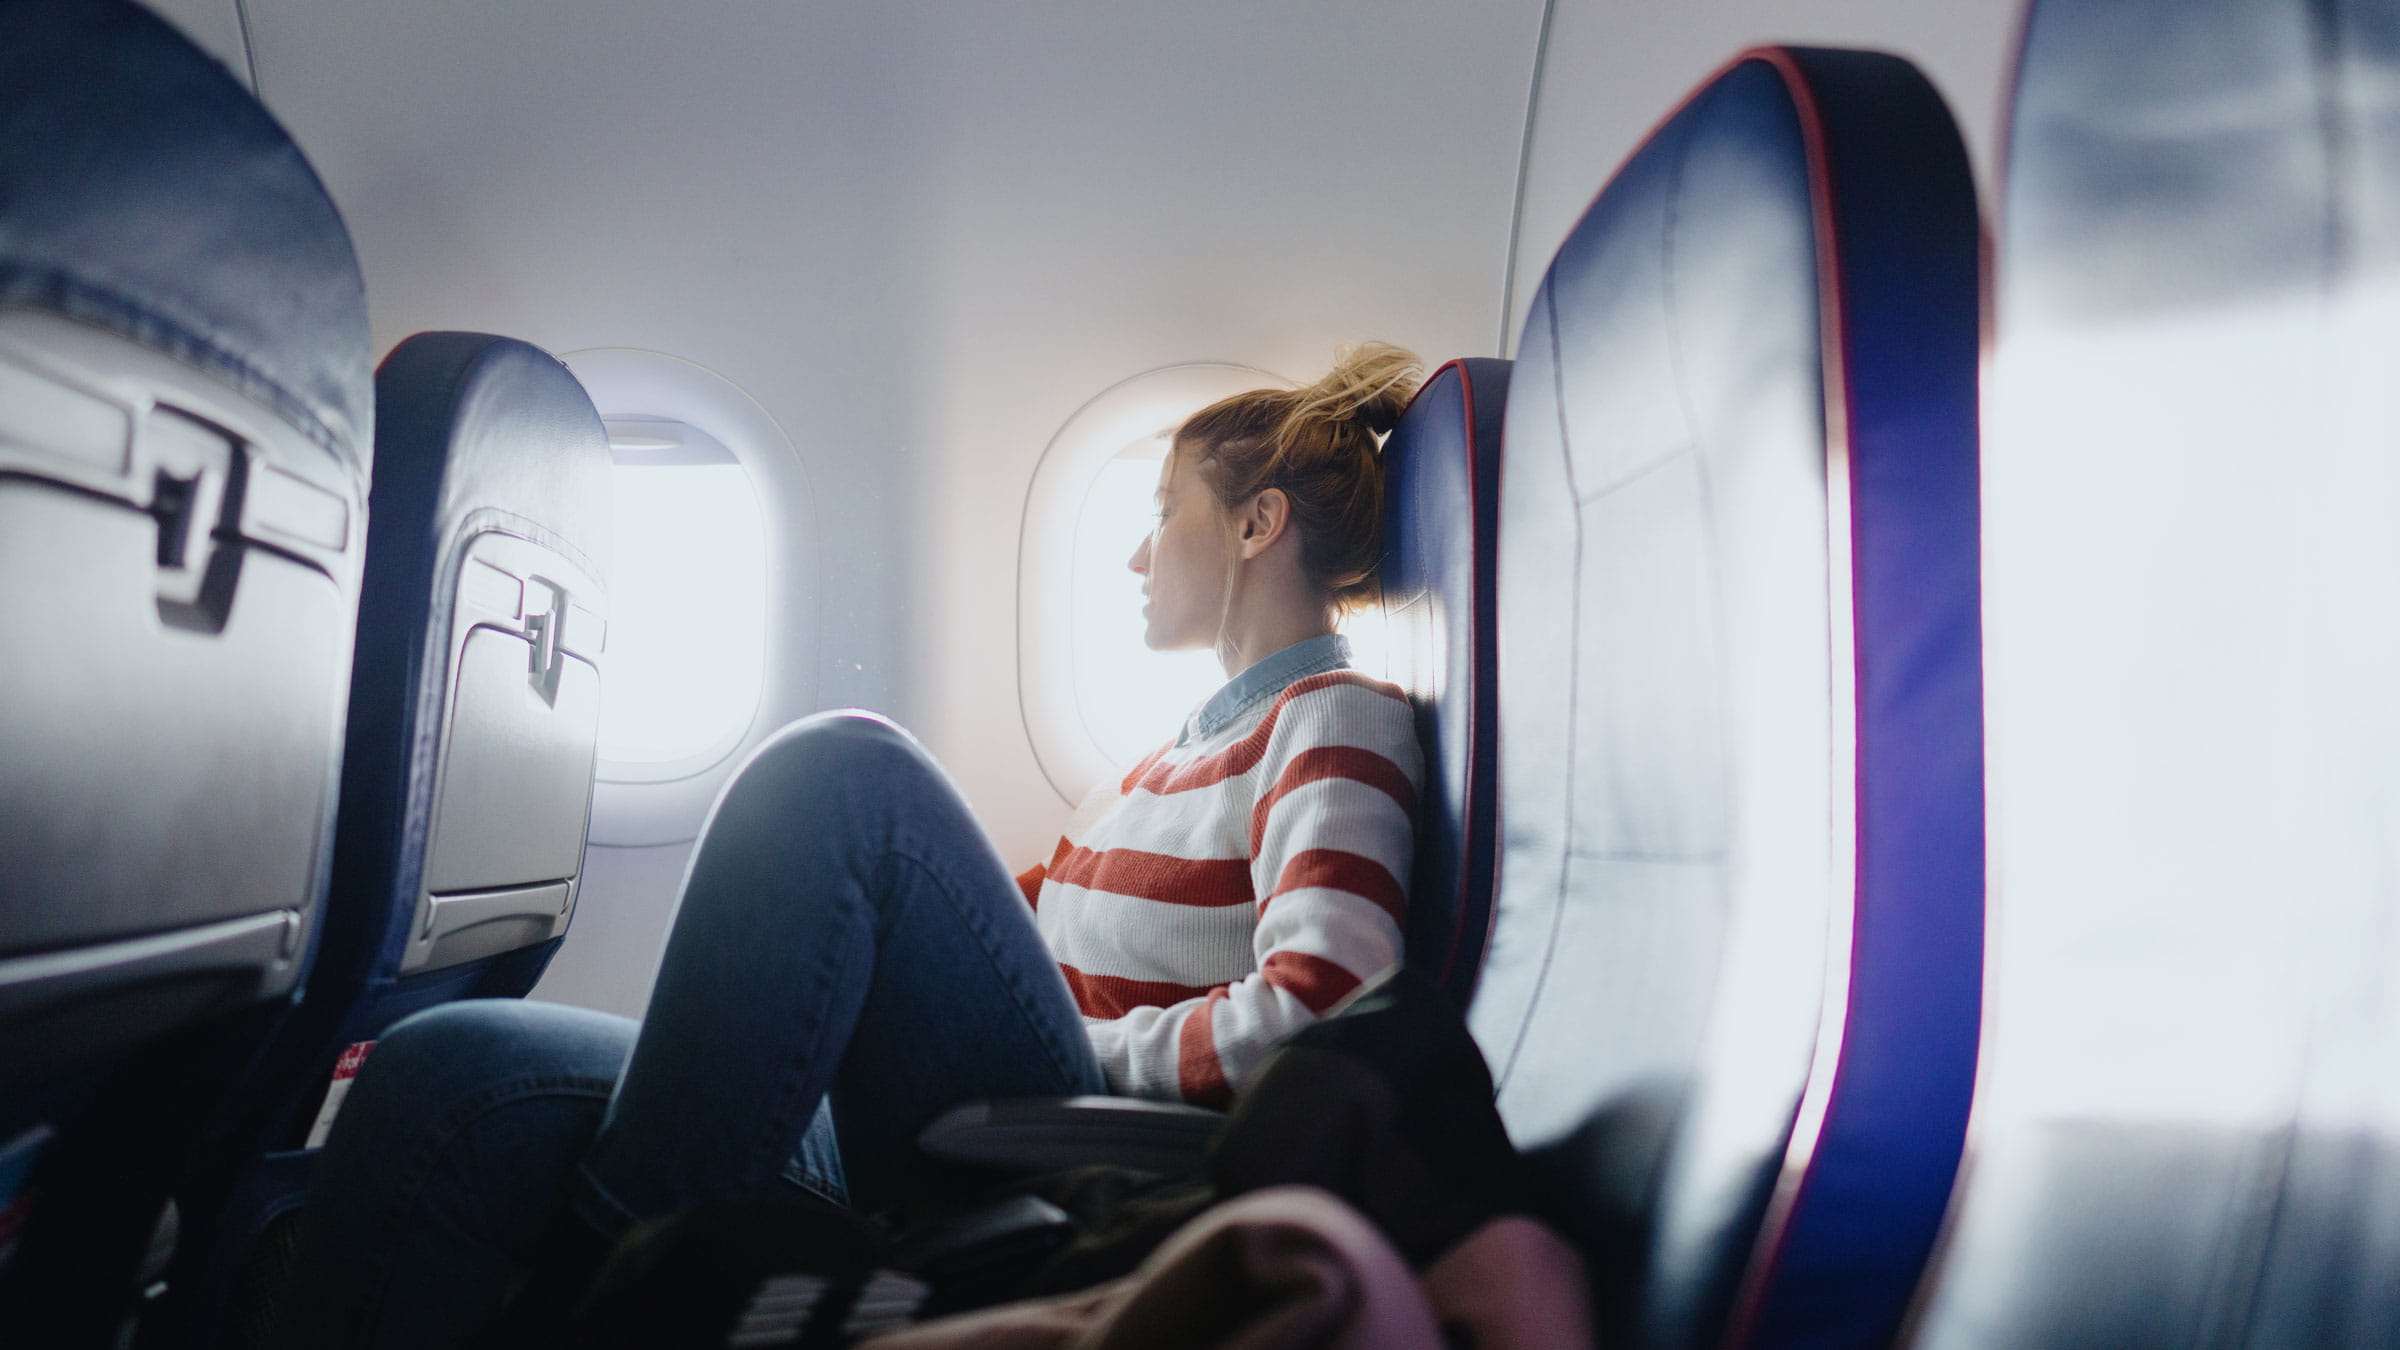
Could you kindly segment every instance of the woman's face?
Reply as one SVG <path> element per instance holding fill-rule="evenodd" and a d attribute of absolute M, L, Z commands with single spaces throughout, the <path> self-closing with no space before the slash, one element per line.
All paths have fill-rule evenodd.
<path fill-rule="evenodd" d="M 1154 651 L 1184 650 L 1214 646 L 1224 614 L 1225 594 L 1235 549 L 1215 494 L 1204 480 L 1194 458 L 1172 451 L 1164 459 L 1157 496 L 1158 522 L 1129 560 L 1130 569 L 1143 577 L 1145 644 Z"/>

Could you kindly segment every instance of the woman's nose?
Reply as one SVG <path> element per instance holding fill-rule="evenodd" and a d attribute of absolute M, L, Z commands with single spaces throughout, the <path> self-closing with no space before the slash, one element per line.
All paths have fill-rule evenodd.
<path fill-rule="evenodd" d="M 1134 573 L 1147 576 L 1151 538 L 1146 534 L 1128 561 L 1128 567 Z"/>

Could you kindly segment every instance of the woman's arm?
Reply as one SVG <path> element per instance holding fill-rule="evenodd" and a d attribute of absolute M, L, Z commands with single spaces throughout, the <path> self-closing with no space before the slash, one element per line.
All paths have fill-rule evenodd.
<path fill-rule="evenodd" d="M 1113 1087 L 1137 1095 L 1224 1106 L 1273 1046 L 1400 962 L 1421 761 L 1409 708 L 1397 689 L 1344 672 L 1343 678 L 1296 692 L 1281 710 L 1269 749 L 1258 767 L 1250 827 L 1250 874 L 1257 907 L 1253 974 L 1165 1006 L 1135 1008 L 1114 1021 L 1092 1024 L 1093 1042 Z"/>

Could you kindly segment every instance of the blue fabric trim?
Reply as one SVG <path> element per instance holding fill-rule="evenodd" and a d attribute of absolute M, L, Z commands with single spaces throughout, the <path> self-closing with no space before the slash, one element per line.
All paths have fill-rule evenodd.
<path fill-rule="evenodd" d="M 1398 667 L 1428 760 L 1405 932 L 1409 962 L 1464 1008 L 1473 991 L 1491 921 L 1496 793 L 1496 558 L 1501 427 L 1512 363 L 1490 358 L 1463 358 L 1440 366 L 1416 395 L 1385 443 L 1383 602 L 1389 615 L 1415 610 L 1441 627 L 1432 644 L 1439 658 Z"/>
<path fill-rule="evenodd" d="M 1843 349 L 1848 414 L 1856 673 L 1857 872 L 1847 1020 L 1825 1120 L 1757 1303 L 1751 1346 L 1887 1344 L 1904 1316 L 1938 1232 L 1959 1166 L 1975 1081 L 1981 1024 L 1985 873 L 1978 407 L 1980 244 L 1978 216 L 1963 148 L 1940 98 L 1906 62 L 1865 53 L 1786 48 L 1794 96 L 1814 101 L 1831 195 Z"/>

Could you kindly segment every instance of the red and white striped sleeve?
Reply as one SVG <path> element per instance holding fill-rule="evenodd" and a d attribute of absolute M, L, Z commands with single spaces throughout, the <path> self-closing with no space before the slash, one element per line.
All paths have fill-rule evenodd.
<path fill-rule="evenodd" d="M 1273 1046 L 1399 963 L 1422 761 L 1409 706 L 1399 689 L 1345 670 L 1297 681 L 1274 709 L 1275 727 L 1252 780 L 1257 791 L 1249 822 L 1248 887 L 1257 909 L 1249 975 L 1163 1007 L 1139 1007 L 1093 1029 L 1095 1046 L 1116 1090 L 1223 1107 Z"/>

